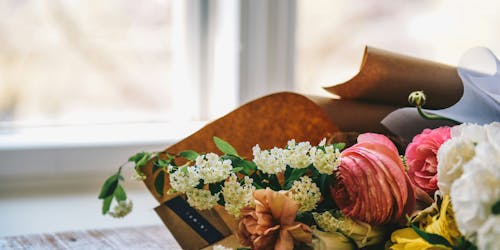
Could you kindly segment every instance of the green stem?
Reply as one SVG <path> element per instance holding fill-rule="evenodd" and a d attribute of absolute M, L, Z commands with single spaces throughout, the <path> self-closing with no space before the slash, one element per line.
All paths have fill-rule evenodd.
<path fill-rule="evenodd" d="M 419 114 L 425 119 L 430 120 L 442 120 L 451 122 L 457 125 L 461 124 L 461 123 L 452 119 L 445 117 L 433 114 L 426 113 L 422 110 L 421 106 L 416 106 L 417 109 Z"/>

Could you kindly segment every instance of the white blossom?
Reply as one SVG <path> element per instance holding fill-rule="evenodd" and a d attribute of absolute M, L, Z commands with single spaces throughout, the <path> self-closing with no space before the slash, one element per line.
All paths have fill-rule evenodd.
<path fill-rule="evenodd" d="M 311 163 L 311 159 L 308 155 L 308 153 L 311 148 L 310 142 L 304 142 L 296 143 L 293 139 L 288 142 L 287 147 L 283 152 L 283 159 L 284 163 L 290 167 L 299 169 L 308 167 Z"/>
<path fill-rule="evenodd" d="M 132 180 L 139 181 L 143 181 L 147 178 L 145 174 L 141 173 L 140 173 L 136 171 L 131 177 Z"/>
<path fill-rule="evenodd" d="M 221 245 L 215 245 L 213 248 L 213 250 L 232 250 L 232 248 L 227 248 Z"/>
<path fill-rule="evenodd" d="M 477 237 L 477 245 L 479 250 L 491 250 L 500 249 L 500 216 L 496 215 L 498 216 L 491 217 L 482 225 L 478 232 Z"/>
<path fill-rule="evenodd" d="M 252 148 L 254 157 L 253 161 L 262 172 L 269 174 L 274 174 L 282 172 L 286 169 L 286 164 L 283 160 L 283 149 L 277 148 L 276 147 L 270 150 L 261 150 L 258 144 Z"/>
<path fill-rule="evenodd" d="M 300 177 L 300 181 L 294 181 L 292 186 L 288 193 L 289 197 L 295 201 L 299 204 L 299 211 L 302 212 L 310 211 L 316 208 L 317 204 L 321 198 L 321 194 L 320 190 L 315 183 L 313 183 L 311 178 L 307 176 Z"/>
<path fill-rule="evenodd" d="M 199 178 L 204 180 L 204 184 L 216 183 L 225 180 L 231 173 L 232 169 L 231 160 L 224 160 L 220 159 L 218 155 L 213 153 L 209 153 L 205 155 L 201 155 L 196 158 L 196 166 L 198 173 Z"/>
<path fill-rule="evenodd" d="M 191 207 L 201 210 L 209 209 L 214 207 L 217 203 L 219 199 L 219 193 L 212 195 L 210 191 L 209 190 L 197 189 L 193 189 L 187 192 L 186 191 L 187 201 Z"/>
<path fill-rule="evenodd" d="M 223 187 L 222 192 L 225 202 L 225 208 L 228 213 L 236 217 L 238 217 L 240 213 L 240 209 L 244 207 L 253 203 L 253 195 L 252 195 L 256 188 L 252 184 L 253 180 L 246 175 L 243 180 L 243 186 L 239 183 L 235 174 L 232 174 L 229 179 L 225 182 Z"/>
<path fill-rule="evenodd" d="M 452 138 L 443 143 L 439 149 L 437 154 L 438 168 L 437 174 L 438 184 L 439 189 L 442 194 L 445 195 L 450 193 L 452 183 L 462 175 L 462 169 L 465 163 L 469 161 L 474 157 L 475 153 L 475 147 L 473 142 L 458 137 L 456 138 Z"/>
<path fill-rule="evenodd" d="M 315 168 L 322 174 L 331 174 L 341 163 L 340 151 L 332 146 L 334 145 L 324 146 L 324 151 L 320 148 L 316 147 L 312 147 L 309 152 L 311 160 Z"/>
<path fill-rule="evenodd" d="M 450 195 L 455 214 L 456 221 L 460 232 L 470 239 L 489 218 L 492 217 L 492 205 L 500 199 L 500 151 L 496 150 L 491 144 L 485 143 L 481 143 L 476 146 L 476 153 L 475 157 L 463 166 L 463 174 L 452 184 Z"/>
<path fill-rule="evenodd" d="M 386 230 L 383 226 L 372 226 L 367 223 L 351 219 L 340 214 L 340 212 L 334 216 L 333 214 L 328 211 L 321 213 L 312 213 L 315 221 L 318 226 L 326 232 L 332 233 L 336 232 L 340 232 L 354 241 L 358 248 L 361 248 L 368 245 L 372 245 L 383 242 Z"/>
<path fill-rule="evenodd" d="M 178 192 L 186 193 L 187 191 L 191 190 L 199 184 L 199 180 L 200 180 L 199 176 L 195 167 L 191 166 L 183 166 L 185 167 L 180 167 L 174 172 L 169 175 L 170 184 L 173 189 Z M 168 168 L 171 169 L 171 167 Z"/>
<path fill-rule="evenodd" d="M 118 202 L 116 206 L 114 206 L 113 211 L 109 212 L 109 215 L 115 218 L 122 218 L 129 214 L 132 210 L 133 206 L 133 204 L 131 200 L 127 201 L 118 201 Z"/>
<path fill-rule="evenodd" d="M 486 141 L 486 126 L 483 126 L 476 124 L 465 123 L 460 125 L 452 127 L 450 131 L 451 138 L 460 138 L 464 140 L 473 142 L 475 143 L 482 142 Z"/>

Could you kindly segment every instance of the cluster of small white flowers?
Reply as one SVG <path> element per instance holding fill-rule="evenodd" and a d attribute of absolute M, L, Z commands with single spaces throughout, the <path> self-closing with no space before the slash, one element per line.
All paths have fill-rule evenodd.
<path fill-rule="evenodd" d="M 321 213 L 312 213 L 316 224 L 326 232 L 336 232 L 346 227 L 344 226 L 345 220 L 336 218 L 336 217 L 331 214 L 331 213 L 327 211 L 320 214 Z"/>
<path fill-rule="evenodd" d="M 286 169 L 286 165 L 283 159 L 283 149 L 277 148 L 276 147 L 270 150 L 261 150 L 258 144 L 252 148 L 254 157 L 253 161 L 262 172 L 269 174 L 274 174 L 282 172 Z"/>
<path fill-rule="evenodd" d="M 214 183 L 222 181 L 226 179 L 231 174 L 232 168 L 231 161 L 227 159 L 228 160 L 221 160 L 217 154 L 209 153 L 205 155 L 201 155 L 196 158 L 196 166 L 198 173 L 198 178 L 203 179 L 205 184 Z"/>
<path fill-rule="evenodd" d="M 124 217 L 132 211 L 133 205 L 132 201 L 130 199 L 127 203 L 127 201 L 119 201 L 115 207 L 114 205 L 113 211 L 109 212 L 109 215 L 115 218 L 122 218 Z"/>
<path fill-rule="evenodd" d="M 174 172 L 169 174 L 170 184 L 171 186 L 175 191 L 185 193 L 191 190 L 199 184 L 199 180 L 200 180 L 198 173 L 195 167 L 191 166 L 185 166 L 186 170 L 183 170 L 184 167 L 180 167 Z"/>
<path fill-rule="evenodd" d="M 252 184 L 254 180 L 245 175 L 243 181 L 243 185 L 240 185 L 235 174 L 232 174 L 230 178 L 225 182 L 223 187 L 222 192 L 225 202 L 225 208 L 228 213 L 236 217 L 240 216 L 240 209 L 244 207 L 253 203 L 253 197 L 252 195 L 256 188 Z"/>
<path fill-rule="evenodd" d="M 348 237 L 356 244 L 358 248 L 362 248 L 368 245 L 371 245 L 383 242 L 385 239 L 386 230 L 383 226 L 379 226 L 373 227 L 367 223 L 359 221 L 354 220 L 348 217 L 342 216 L 339 212 L 339 214 L 335 216 L 328 211 L 323 213 L 312 213 L 314 219 L 319 227 L 321 227 L 324 231 L 332 233 L 335 232 L 339 232 Z"/>
<path fill-rule="evenodd" d="M 218 193 L 214 195 L 213 196 L 209 190 L 193 189 L 187 192 L 186 191 L 187 201 L 190 206 L 200 210 L 210 209 L 214 207 L 217 203 L 219 199 L 219 193 Z"/>
<path fill-rule="evenodd" d="M 298 169 L 307 167 L 312 163 L 319 172 L 323 174 L 331 174 L 341 163 L 340 151 L 332 145 L 325 146 L 326 139 L 323 139 L 317 147 L 312 147 L 309 142 L 304 142 L 296 143 L 293 139 L 287 142 L 287 149 L 274 148 L 270 150 L 261 150 L 259 145 L 253 146 L 253 151 L 254 161 L 259 169 L 265 173 L 274 174 L 284 171 L 287 165 L 292 168 Z M 318 147 L 323 145 L 324 150 Z"/>
<path fill-rule="evenodd" d="M 215 245 L 213 248 L 213 250 L 234 250 L 231 248 L 227 248 L 221 245 Z"/>
<path fill-rule="evenodd" d="M 293 140 L 288 141 L 287 148 L 283 151 L 284 163 L 292 168 L 300 169 L 308 167 L 311 163 L 311 159 L 308 154 L 308 153 L 311 148 L 310 142 L 303 142 L 297 143 Z"/>
<path fill-rule="evenodd" d="M 311 148 L 309 152 L 311 160 L 316 169 L 322 174 L 331 174 L 335 170 L 336 170 L 341 163 L 340 151 L 336 148 L 332 147 L 334 145 L 324 146 L 324 152 L 321 148 L 315 147 Z"/>
<path fill-rule="evenodd" d="M 139 181 L 144 181 L 146 179 L 146 175 L 142 174 L 144 173 L 135 172 L 134 173 L 131 177 L 132 180 Z"/>
<path fill-rule="evenodd" d="M 315 183 L 313 183 L 311 178 L 307 176 L 300 177 L 300 181 L 294 181 L 293 185 L 289 191 L 289 196 L 295 201 L 299 204 L 299 211 L 302 212 L 310 211 L 316 208 L 317 204 L 321 198 L 321 194 L 320 190 Z"/>

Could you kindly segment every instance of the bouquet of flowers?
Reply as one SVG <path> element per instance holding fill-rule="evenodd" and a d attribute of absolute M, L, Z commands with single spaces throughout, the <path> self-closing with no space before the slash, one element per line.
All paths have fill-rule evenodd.
<path fill-rule="evenodd" d="M 474 249 L 472 244 L 477 242 L 479 249 L 497 249 L 500 219 L 500 122 L 482 126 L 470 124 L 425 130 L 414 138 L 407 148 L 404 156 L 400 156 L 394 144 L 384 135 L 368 133 L 359 135 L 357 144 L 344 149 L 345 143 L 328 144 L 325 139 L 317 145 L 290 140 L 285 147 L 263 150 L 257 144 L 253 149 L 253 160 L 242 159 L 230 144 L 215 136 L 214 142 L 225 155 L 217 155 L 213 153 L 200 154 L 193 151 L 184 151 L 177 155 L 167 155 L 167 159 L 156 158 L 157 171 L 168 173 L 168 180 L 171 187 L 168 192 L 185 195 L 190 206 L 201 210 L 221 206 L 237 220 L 238 226 L 236 233 L 241 244 L 256 249 L 287 249 L 308 244 L 320 249 L 354 249 L 367 246 L 384 244 L 390 234 L 390 249 Z M 137 176 L 144 176 L 140 171 L 141 162 L 149 158 L 147 153 L 140 153 L 129 159 L 137 163 Z M 122 202 L 124 196 L 122 187 L 118 184 L 113 192 L 116 199 Z M 414 210 L 418 197 L 420 202 L 433 202 L 424 210 Z M 120 205 L 111 215 L 122 216 L 126 211 Z M 181 165 L 176 164 L 177 157 L 188 161 Z"/>
<path fill-rule="evenodd" d="M 194 209 L 223 211 L 225 222 L 237 238 L 240 246 L 253 249 L 486 249 L 500 249 L 500 137 L 500 122 L 493 122 L 483 125 L 466 123 L 423 130 L 415 136 L 405 149 L 401 150 L 386 135 L 375 133 L 360 133 L 355 143 L 348 144 L 326 139 L 316 142 L 289 140 L 286 145 L 277 145 L 273 148 L 261 148 L 258 143 L 252 149 L 252 157 L 245 158 L 228 142 L 232 139 L 213 137 L 213 142 L 221 153 L 199 152 L 187 149 L 175 154 L 167 151 L 156 153 L 142 152 L 130 157 L 129 161 L 135 163 L 135 179 L 153 178 L 155 192 L 160 196 L 181 197 Z M 132 205 L 119 181 L 123 179 L 120 167 L 117 173 L 108 178 L 102 188 L 99 198 L 103 200 L 103 213 L 122 218 L 130 211 Z M 409 100 L 426 119 L 439 119 L 438 115 L 429 115 L 421 109 L 426 97 L 421 91 L 410 94 Z M 144 174 L 143 169 L 148 163 L 152 164 L 152 174 Z M 117 205 L 111 210 L 113 199 Z"/>

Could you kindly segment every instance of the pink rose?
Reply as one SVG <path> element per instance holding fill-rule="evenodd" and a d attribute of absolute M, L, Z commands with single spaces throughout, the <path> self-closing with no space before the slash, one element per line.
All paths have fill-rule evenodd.
<path fill-rule="evenodd" d="M 254 191 L 253 195 L 255 199 L 255 208 L 248 207 L 241 209 L 241 218 L 238 224 L 238 228 L 237 235 L 240 243 L 245 246 L 250 246 L 255 250 L 273 249 L 280 250 L 293 249 L 295 242 L 301 242 L 310 243 L 312 240 L 312 229 L 307 225 L 294 221 L 298 211 L 298 204 L 284 193 L 274 191 L 270 189 L 262 189 Z"/>
<path fill-rule="evenodd" d="M 374 225 L 401 222 L 405 216 L 412 212 L 416 204 L 415 192 L 394 144 L 387 137 L 377 134 L 367 133 L 361 134 L 358 138 L 358 143 L 342 152 L 341 155 L 342 162 L 338 169 L 335 173 L 336 177 L 336 183 L 331 188 L 331 192 L 332 196 L 344 215 Z"/>
<path fill-rule="evenodd" d="M 409 168 L 408 173 L 415 185 L 431 195 L 438 189 L 437 182 L 437 152 L 441 145 L 451 137 L 449 127 L 441 127 L 436 129 L 426 129 L 420 134 L 415 136 L 412 141 L 408 146 L 405 154 Z"/>

